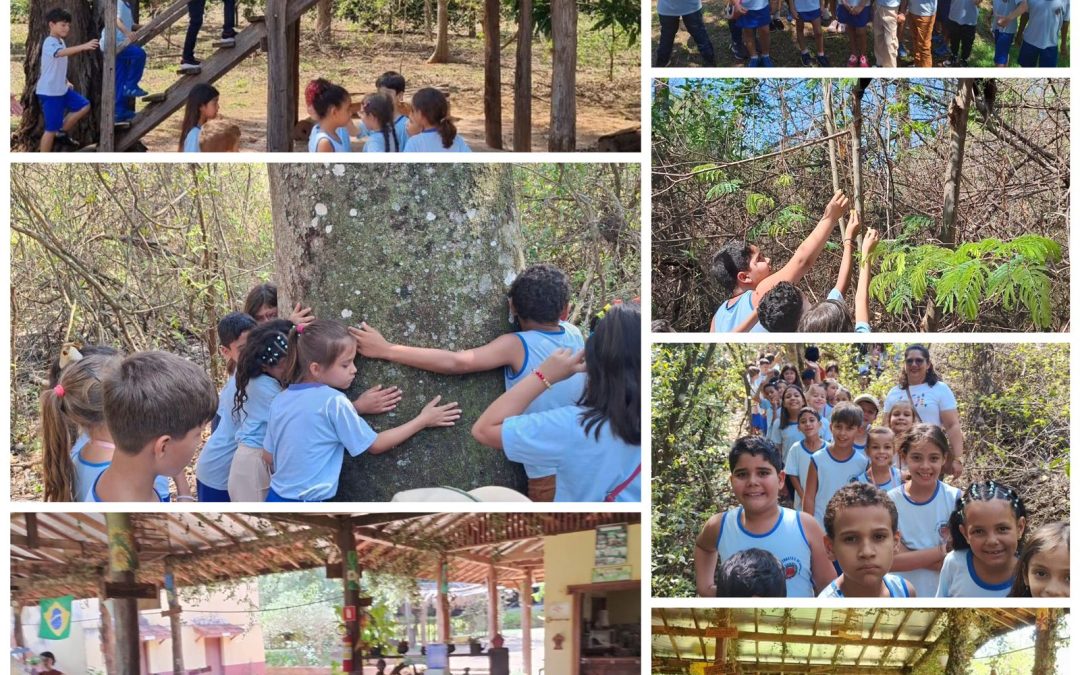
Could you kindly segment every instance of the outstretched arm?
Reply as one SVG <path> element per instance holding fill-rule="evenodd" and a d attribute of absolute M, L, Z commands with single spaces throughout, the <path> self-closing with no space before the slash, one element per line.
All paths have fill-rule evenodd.
<path fill-rule="evenodd" d="M 397 427 L 378 433 L 376 439 L 368 449 L 371 454 L 380 454 L 401 444 L 422 430 L 429 427 L 444 427 L 453 426 L 461 415 L 461 410 L 456 402 L 440 405 L 441 396 L 437 396 L 429 402 L 415 418 Z"/>
<path fill-rule="evenodd" d="M 870 315 L 869 310 L 869 286 L 872 275 L 870 257 L 879 240 L 879 232 L 871 227 L 865 234 L 862 250 L 862 257 L 855 299 L 855 321 L 869 324 Z"/>
<path fill-rule="evenodd" d="M 390 361 L 415 368 L 436 373 L 454 375 L 486 371 L 506 366 L 517 368 L 524 362 L 525 355 L 521 340 L 516 335 L 506 334 L 481 347 L 456 352 L 444 349 L 412 347 L 390 343 L 379 331 L 363 322 L 359 328 L 352 327 L 348 330 L 356 341 L 358 350 L 365 357 Z"/>
<path fill-rule="evenodd" d="M 853 255 L 856 237 L 861 224 L 857 212 L 853 210 L 847 226 L 842 244 L 843 248 L 842 258 L 835 287 L 839 292 L 842 297 L 846 295 L 850 279 L 850 275 L 853 264 Z"/>

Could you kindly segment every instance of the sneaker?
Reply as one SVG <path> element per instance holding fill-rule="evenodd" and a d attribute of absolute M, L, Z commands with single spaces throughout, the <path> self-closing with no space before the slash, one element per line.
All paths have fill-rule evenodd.
<path fill-rule="evenodd" d="M 763 55 L 759 63 L 759 67 L 763 67 L 770 68 L 775 66 L 769 55 Z"/>
<path fill-rule="evenodd" d="M 898 56 L 898 60 L 906 60 L 911 57 L 908 52 L 902 43 L 899 45 Z"/>
<path fill-rule="evenodd" d="M 943 59 L 940 65 L 943 67 L 951 67 L 955 65 L 955 63 L 951 55 Z"/>
<path fill-rule="evenodd" d="M 770 23 L 770 32 L 780 31 L 784 29 L 784 25 L 782 21 L 778 18 L 773 18 Z"/>
<path fill-rule="evenodd" d="M 811 66 L 811 59 L 810 55 L 808 51 L 803 51 L 801 54 L 801 61 L 804 66 Z"/>
<path fill-rule="evenodd" d="M 127 97 L 136 98 L 140 98 L 148 95 L 148 92 L 137 86 L 126 89 L 123 96 Z"/>
<path fill-rule="evenodd" d="M 229 37 L 227 38 L 223 37 L 217 41 L 219 47 L 225 48 L 226 47 L 231 47 L 235 46 L 236 42 L 235 37 Z"/>
<path fill-rule="evenodd" d="M 824 67 L 829 67 L 830 63 L 826 55 L 822 54 L 818 54 L 816 58 L 817 58 L 817 62 L 819 66 Z"/>
<path fill-rule="evenodd" d="M 868 68 L 869 64 L 867 59 L 865 55 L 859 57 L 859 61 L 858 64 L 860 68 Z"/>
<path fill-rule="evenodd" d="M 942 43 L 936 45 L 932 48 L 932 52 L 933 56 L 942 57 L 947 56 L 951 54 L 949 47 L 942 42 Z"/>
<path fill-rule="evenodd" d="M 199 69 L 202 63 L 197 61 L 193 63 L 184 61 L 180 64 L 179 70 L 182 72 L 193 71 Z"/>
<path fill-rule="evenodd" d="M 968 61 L 965 59 L 961 58 L 958 62 L 958 66 L 964 68 L 970 67 L 969 66 Z"/>
<path fill-rule="evenodd" d="M 54 141 L 54 147 L 58 145 L 63 146 L 72 150 L 77 150 L 82 147 L 80 143 L 71 137 L 65 132 L 57 132 Z"/>
<path fill-rule="evenodd" d="M 732 43 L 730 46 L 730 51 L 737 60 L 745 61 L 749 58 L 749 54 L 744 45 Z"/>
<path fill-rule="evenodd" d="M 748 68 L 758 67 L 760 59 L 758 56 L 750 56 L 746 64 Z"/>
<path fill-rule="evenodd" d="M 858 63 L 858 59 L 855 54 L 850 54 L 847 63 L 847 67 L 856 67 Z"/>

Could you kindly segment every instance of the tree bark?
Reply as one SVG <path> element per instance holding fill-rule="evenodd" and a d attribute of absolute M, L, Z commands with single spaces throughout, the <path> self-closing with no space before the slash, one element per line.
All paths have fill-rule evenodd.
<path fill-rule="evenodd" d="M 969 632 L 972 628 L 971 621 L 975 615 L 975 611 L 968 609 L 947 609 L 945 636 L 947 640 L 948 657 L 944 671 L 944 675 L 966 675 L 972 654 L 974 650 Z"/>
<path fill-rule="evenodd" d="M 423 7 L 424 34 L 426 40 L 430 41 L 432 38 L 432 13 L 431 0 L 424 0 Z"/>
<path fill-rule="evenodd" d="M 421 165 L 270 165 L 279 306 L 291 306 L 297 300 L 314 307 L 317 316 L 356 325 L 365 320 L 394 343 L 458 350 L 485 344 L 507 330 L 506 287 L 524 263 L 509 166 L 470 164 Z M 440 376 L 385 362 L 360 359 L 350 398 L 376 384 L 401 386 L 406 395 L 395 414 L 367 419 L 378 432 L 410 420 L 436 393 L 461 405 L 463 416 L 454 428 L 425 430 L 389 453 L 346 458 L 337 499 L 352 501 L 386 500 L 403 489 L 445 485 L 468 489 L 484 485 L 503 485 L 524 491 L 522 466 L 507 461 L 502 453 L 481 447 L 471 438 L 470 427 L 487 405 L 504 391 L 502 374 L 495 371 L 466 376 Z"/>
<path fill-rule="evenodd" d="M 572 0 L 551 0 L 551 32 L 553 44 L 551 102 L 548 150 L 554 152 L 573 152 L 576 147 L 576 77 L 577 55 L 577 4 Z"/>
<path fill-rule="evenodd" d="M 1032 670 L 1032 675 L 1054 675 L 1056 671 L 1056 633 L 1057 623 L 1061 615 L 1061 610 L 1050 608 L 1038 608 L 1036 612 L 1036 623 L 1034 664 Z"/>
<path fill-rule="evenodd" d="M 315 28 L 315 33 L 317 40 L 321 43 L 330 43 L 332 39 L 332 33 L 331 29 L 333 5 L 333 0 L 320 0 L 317 4 L 317 14 Z"/>
<path fill-rule="evenodd" d="M 531 104 L 532 96 L 532 0 L 520 0 L 515 68 L 513 150 L 519 152 L 530 152 L 532 143 L 532 108 Z"/>
<path fill-rule="evenodd" d="M 501 69 L 500 18 L 500 0 L 485 0 L 484 9 L 484 96 L 485 140 L 490 149 L 503 149 L 502 130 Z"/>
<path fill-rule="evenodd" d="M 24 66 L 25 84 L 20 99 L 24 112 L 19 126 L 12 136 L 12 150 L 36 150 L 43 131 L 44 122 L 39 101 L 34 93 L 40 74 L 42 44 L 49 31 L 44 15 L 53 8 L 64 8 L 72 14 L 71 30 L 65 42 L 69 47 L 100 36 L 101 20 L 96 16 L 94 3 L 90 0 L 33 0 L 29 7 L 29 25 Z M 72 131 L 72 136 L 85 144 L 96 142 L 98 137 L 98 113 L 101 100 L 102 60 L 97 52 L 75 54 L 69 58 L 67 78 L 79 93 L 91 101 L 91 112 Z"/>
<path fill-rule="evenodd" d="M 450 60 L 450 54 L 448 38 L 448 0 L 438 0 L 437 11 L 437 36 L 435 48 L 433 53 L 427 62 L 432 64 L 439 63 L 448 63 Z"/>
<path fill-rule="evenodd" d="M 835 118 L 832 103 L 833 80 L 824 79 L 824 118 L 827 135 L 831 137 L 836 133 Z M 831 138 L 828 142 L 828 151 L 833 192 L 841 189 L 837 156 L 837 141 Z M 840 218 L 841 233 L 846 226 L 846 215 Z"/>
<path fill-rule="evenodd" d="M 942 223 L 938 233 L 939 241 L 948 246 L 956 243 L 955 226 L 960 185 L 962 175 L 969 108 L 973 100 L 972 79 L 961 79 L 957 93 L 950 104 L 948 115 L 950 132 L 950 153 L 944 190 Z"/>

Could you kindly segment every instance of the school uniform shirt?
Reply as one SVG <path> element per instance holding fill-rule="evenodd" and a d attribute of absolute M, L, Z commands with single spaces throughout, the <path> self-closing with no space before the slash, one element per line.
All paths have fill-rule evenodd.
<path fill-rule="evenodd" d="M 77 501 L 89 501 L 90 490 L 96 483 L 101 474 L 110 466 L 111 461 L 97 462 L 90 462 L 82 457 L 81 452 L 90 442 L 90 437 L 82 432 L 77 438 L 71 450 L 71 457 L 75 471 L 73 492 Z M 162 501 L 169 501 L 170 494 L 168 477 L 158 476 L 154 482 L 154 490 Z"/>
<path fill-rule="evenodd" d="M 200 483 L 216 490 L 227 491 L 228 477 L 237 446 L 235 437 L 239 418 L 232 412 L 236 391 L 235 375 L 229 377 L 219 394 L 217 411 L 211 435 L 202 449 L 196 465 L 196 477 Z"/>
<path fill-rule="evenodd" d="M 50 35 L 44 38 L 41 54 L 40 73 L 35 89 L 36 94 L 46 96 L 64 96 L 68 89 L 67 78 L 68 56 L 57 56 L 57 53 L 66 48 L 66 44 L 61 38 Z"/>
<path fill-rule="evenodd" d="M 1057 46 L 1060 40 L 1060 34 L 1063 21 L 1068 19 L 1069 9 L 1069 0 L 1028 0 L 1028 11 L 1029 19 L 1023 35 L 1023 41 L 1039 49 L 1044 49 Z"/>
<path fill-rule="evenodd" d="M 403 150 L 404 149 L 409 138 L 407 127 L 409 119 L 405 114 L 399 114 L 394 123 L 394 130 L 399 149 Z"/>
<path fill-rule="evenodd" d="M 737 328 L 742 325 L 754 310 L 752 303 L 753 291 L 745 291 L 732 303 L 730 299 L 723 302 L 714 315 L 713 332 L 722 333 L 732 332 Z M 760 323 L 756 323 L 749 332 L 767 332 Z"/>
<path fill-rule="evenodd" d="M 784 571 L 786 583 L 787 597 L 814 597 L 811 557 L 811 550 L 798 511 L 779 506 L 780 513 L 774 526 L 765 534 L 753 534 L 746 530 L 743 524 L 743 510 L 741 506 L 723 513 L 717 543 L 720 563 L 741 551 L 756 547 L 769 552 L 779 560 Z"/>
<path fill-rule="evenodd" d="M 796 12 L 801 14 L 804 13 L 810 13 L 816 10 L 820 10 L 820 0 L 795 0 L 794 4 Z"/>
<path fill-rule="evenodd" d="M 908 6 L 908 13 L 918 16 L 924 17 L 936 15 L 937 7 L 937 0 L 912 0 Z"/>
<path fill-rule="evenodd" d="M 884 404 L 884 411 L 887 415 L 896 403 L 907 401 L 909 393 L 920 420 L 925 423 L 941 426 L 941 412 L 957 411 L 957 402 L 954 394 L 947 384 L 939 380 L 933 387 L 925 383 L 909 386 L 907 391 L 895 385 L 886 396 Z"/>
<path fill-rule="evenodd" d="M 436 128 L 423 131 L 415 136 L 408 138 L 404 148 L 404 152 L 471 152 L 470 148 L 459 133 L 454 138 L 449 149 L 443 146 L 442 138 Z"/>
<path fill-rule="evenodd" d="M 515 336 L 521 341 L 525 355 L 522 367 L 516 372 L 510 367 L 504 368 L 504 384 L 507 391 L 523 379 L 530 376 L 554 351 L 563 348 L 571 349 L 576 353 L 584 348 L 584 340 L 577 327 L 562 320 L 558 331 L 543 331 L 533 330 L 516 332 Z M 556 383 L 531 402 L 522 414 L 529 414 L 577 404 L 583 394 L 586 378 L 585 373 L 578 373 L 565 380 Z M 556 474 L 555 464 L 548 462 L 524 464 L 527 477 L 533 479 L 546 477 Z"/>
<path fill-rule="evenodd" d="M 337 493 L 344 452 L 356 457 L 366 451 L 375 441 L 378 434 L 357 414 L 353 405 L 343 393 L 326 385 L 317 383 L 292 384 L 273 399 L 263 447 L 273 455 L 275 468 L 270 487 L 276 494 L 286 499 L 306 501 L 326 501 Z"/>
<path fill-rule="evenodd" d="M 318 152 L 318 145 L 321 139 L 329 140 L 334 152 L 351 152 L 351 141 L 346 127 L 339 127 L 333 136 L 323 130 L 317 123 L 312 129 L 309 139 L 308 151 L 312 153 Z"/>
<path fill-rule="evenodd" d="M 190 129 L 184 140 L 183 152 L 188 153 L 195 153 L 200 152 L 200 143 L 201 127 L 195 126 Z"/>
<path fill-rule="evenodd" d="M 124 0 L 118 0 L 117 5 L 117 17 L 130 32 L 134 23 L 133 14 L 131 9 Z M 125 40 L 124 34 L 117 28 L 115 28 L 115 41 L 119 48 L 122 49 L 121 43 Z M 99 38 L 99 49 L 104 53 L 105 45 L 105 29 L 104 26 Z"/>
<path fill-rule="evenodd" d="M 979 14 L 979 9 L 973 0 L 951 0 L 948 19 L 960 25 L 976 25 Z"/>
<path fill-rule="evenodd" d="M 894 488 L 887 493 L 893 501 L 898 513 L 898 524 L 902 542 L 908 550 L 920 550 L 940 546 L 947 536 L 950 516 L 961 493 L 958 489 L 938 481 L 932 496 L 924 502 L 913 501 L 906 493 L 904 486 Z M 939 571 L 922 568 L 896 573 L 909 581 L 915 589 L 917 597 L 933 597 L 936 593 L 939 577 Z"/>
<path fill-rule="evenodd" d="M 619 485 L 628 480 L 641 465 L 641 445 L 632 445 L 614 436 L 608 422 L 600 424 L 599 439 L 595 437 L 597 426 L 587 434 L 579 419 L 586 408 L 572 405 L 508 418 L 503 422 L 501 435 L 504 451 L 509 460 L 528 465 L 554 465 L 556 478 L 555 501 L 600 502 Z M 620 502 L 639 502 L 641 489 L 640 472 L 614 500 Z"/>
<path fill-rule="evenodd" d="M 832 496 L 841 488 L 851 482 L 857 482 L 860 474 L 865 471 L 868 464 L 868 460 L 865 455 L 853 448 L 851 456 L 844 460 L 837 459 L 831 452 L 833 446 L 828 445 L 813 454 L 811 461 L 817 472 L 817 491 L 815 497 L 814 516 L 818 523 L 823 525 L 825 512 L 828 503 Z"/>
<path fill-rule="evenodd" d="M 387 139 L 381 131 L 371 133 L 365 137 L 365 141 L 363 147 L 363 152 L 393 152 L 396 150 L 392 147 L 387 147 Z M 393 132 L 388 132 L 389 139 L 396 139 L 396 134 Z M 403 146 L 399 145 L 396 151 L 400 151 Z M 391 144 L 397 140 L 390 140 Z"/>
<path fill-rule="evenodd" d="M 763 9 L 769 5 L 769 0 L 743 0 L 742 5 L 747 11 L 755 11 Z"/>
<path fill-rule="evenodd" d="M 874 479 L 871 472 L 871 468 L 869 465 L 865 472 L 859 477 L 858 482 L 870 484 L 874 485 L 883 491 L 888 492 L 894 488 L 902 485 L 901 472 L 894 466 L 890 466 L 890 479 L 883 483 L 877 483 Z"/>
<path fill-rule="evenodd" d="M 781 428 L 780 413 L 777 417 L 770 426 L 766 438 L 776 446 L 778 452 L 783 453 L 785 448 L 790 448 L 791 445 L 804 439 L 804 435 L 798 428 L 797 423 L 791 423 Z"/>
<path fill-rule="evenodd" d="M 246 392 L 247 396 L 235 434 L 236 445 L 244 445 L 254 448 L 265 448 L 265 440 L 272 402 L 283 390 L 281 384 L 272 376 L 264 374 L 249 381 Z"/>
<path fill-rule="evenodd" d="M 896 574 L 886 573 L 882 578 L 890 597 L 894 598 L 909 597 L 906 584 L 904 582 L 903 578 Z M 843 598 L 845 597 L 837 581 L 833 580 L 818 596 L 820 598 Z"/>
<path fill-rule="evenodd" d="M 658 0 L 657 7 L 658 14 L 662 16 L 685 16 L 696 12 L 702 9 L 702 4 L 701 0 Z"/>
<path fill-rule="evenodd" d="M 806 478 L 814 451 L 809 450 L 806 445 L 805 438 L 790 446 L 784 459 L 784 471 L 786 475 L 797 477 L 805 490 Z M 794 508 L 797 512 L 802 510 L 802 497 L 796 492 L 794 496 Z"/>
<path fill-rule="evenodd" d="M 993 0 L 993 21 L 992 28 L 1003 33 L 1015 34 L 1018 27 L 1018 18 L 1015 18 L 1004 27 L 999 27 L 997 23 L 997 19 L 1006 17 L 1014 11 L 1024 0 Z"/>
<path fill-rule="evenodd" d="M 1007 597 L 1011 591 L 1013 583 L 1012 577 L 999 584 L 990 584 L 979 578 L 974 566 L 974 557 L 970 549 L 952 551 L 947 554 L 943 562 L 937 589 L 937 597 Z"/>

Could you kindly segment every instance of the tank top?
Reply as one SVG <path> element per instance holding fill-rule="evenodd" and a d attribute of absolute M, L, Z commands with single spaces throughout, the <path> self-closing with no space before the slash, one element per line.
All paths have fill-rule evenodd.
<path fill-rule="evenodd" d="M 909 597 L 907 588 L 902 577 L 895 574 L 888 573 L 883 576 L 883 581 L 889 593 L 889 597 L 895 598 L 902 597 Z M 829 585 L 818 597 L 823 598 L 844 598 L 842 591 L 835 579 Z"/>
<path fill-rule="evenodd" d="M 317 123 L 312 129 L 309 139 L 308 152 L 317 152 L 319 141 L 324 138 L 330 142 L 335 152 L 351 152 L 351 141 L 348 135 L 348 130 L 344 127 L 340 127 L 337 131 L 336 136 L 332 136 L 328 133 L 322 130 Z"/>
<path fill-rule="evenodd" d="M 878 483 L 874 482 L 871 472 L 871 467 L 868 467 L 859 478 L 859 482 L 870 484 L 874 485 L 883 491 L 888 492 L 894 488 L 902 485 L 901 474 L 899 470 L 894 466 L 890 466 L 890 479 L 883 483 Z"/>
<path fill-rule="evenodd" d="M 784 570 L 788 597 L 814 597 L 810 547 L 797 512 L 780 506 L 780 514 L 775 525 L 767 533 L 758 535 L 747 532 L 742 523 L 743 508 L 739 507 L 725 513 L 722 519 L 717 544 L 717 549 L 721 562 L 743 550 L 757 548 L 770 552 L 779 560 Z"/>
<path fill-rule="evenodd" d="M 713 332 L 724 333 L 732 332 L 743 323 L 754 310 L 751 300 L 754 292 L 749 290 L 742 293 L 733 305 L 724 300 L 714 315 L 714 325 Z M 751 328 L 750 332 L 767 332 L 758 322 Z"/>

